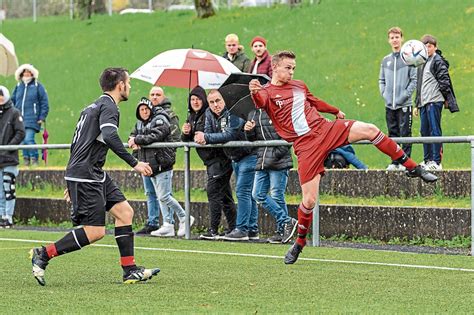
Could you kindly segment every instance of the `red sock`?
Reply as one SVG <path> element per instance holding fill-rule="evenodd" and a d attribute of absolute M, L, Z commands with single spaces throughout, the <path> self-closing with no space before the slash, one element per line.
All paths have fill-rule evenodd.
<path fill-rule="evenodd" d="M 57 251 L 56 246 L 53 242 L 53 244 L 48 245 L 44 248 L 46 248 L 46 252 L 48 256 L 49 260 L 50 259 L 54 257 L 58 256 L 58 252 Z"/>
<path fill-rule="evenodd" d="M 379 150 L 387 155 L 394 161 L 401 160 L 401 164 L 409 170 L 413 169 L 418 165 L 412 159 L 408 157 L 398 144 L 384 134 L 380 130 L 375 138 L 370 141 L 379 149 Z"/>
<path fill-rule="evenodd" d="M 303 247 L 306 245 L 306 236 L 309 231 L 310 226 L 312 222 L 313 216 L 313 211 L 309 209 L 308 209 L 301 203 L 299 207 L 297 212 L 298 218 L 298 227 L 297 231 L 298 235 L 296 242 Z M 311 211 L 310 214 L 306 212 Z"/>

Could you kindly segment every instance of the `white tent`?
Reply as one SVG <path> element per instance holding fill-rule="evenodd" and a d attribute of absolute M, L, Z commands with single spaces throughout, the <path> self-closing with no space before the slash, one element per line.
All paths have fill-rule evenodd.
<path fill-rule="evenodd" d="M 2 34 L 0 32 L 0 75 L 6 76 L 13 75 L 18 67 L 18 60 L 16 56 L 14 47 L 13 43 L 9 40 Z"/>

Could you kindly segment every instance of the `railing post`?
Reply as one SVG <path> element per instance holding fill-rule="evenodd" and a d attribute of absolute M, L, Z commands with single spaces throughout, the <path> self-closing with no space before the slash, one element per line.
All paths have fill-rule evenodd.
<path fill-rule="evenodd" d="M 190 147 L 186 145 L 183 147 L 184 151 L 184 183 L 185 205 L 185 238 L 189 240 L 191 235 L 190 230 Z"/>
<path fill-rule="evenodd" d="M 474 258 L 474 140 L 471 140 L 471 256 L 473 256 Z"/>
<path fill-rule="evenodd" d="M 319 193 L 318 195 L 316 203 L 316 204 L 313 210 L 313 214 L 312 229 L 313 233 L 312 234 L 312 246 L 319 247 L 320 245 L 320 202 Z"/>

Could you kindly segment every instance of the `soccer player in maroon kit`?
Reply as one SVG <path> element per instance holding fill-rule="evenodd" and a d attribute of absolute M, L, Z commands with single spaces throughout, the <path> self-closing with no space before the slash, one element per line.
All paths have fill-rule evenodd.
<path fill-rule="evenodd" d="M 299 178 L 302 189 L 303 199 L 298 209 L 298 237 L 287 253 L 284 260 L 285 264 L 294 264 L 306 243 L 306 236 L 312 221 L 313 211 L 318 195 L 321 176 L 324 172 L 324 161 L 330 151 L 338 147 L 362 140 L 370 140 L 379 150 L 407 168 L 406 174 L 410 177 L 419 177 L 426 182 L 435 182 L 437 177 L 417 165 L 398 145 L 379 130 L 375 125 L 353 120 L 346 120 L 343 112 L 312 95 L 304 82 L 292 79 L 296 64 L 294 52 L 282 51 L 272 56 L 272 64 L 273 74 L 271 82 L 262 86 L 258 80 L 252 80 L 249 85 L 252 98 L 257 108 L 261 108 L 265 110 L 272 120 L 277 133 L 285 140 L 293 143 L 294 150 L 298 160 L 298 170 Z M 319 112 L 330 113 L 336 116 L 336 120 L 331 121 L 321 116 Z"/>

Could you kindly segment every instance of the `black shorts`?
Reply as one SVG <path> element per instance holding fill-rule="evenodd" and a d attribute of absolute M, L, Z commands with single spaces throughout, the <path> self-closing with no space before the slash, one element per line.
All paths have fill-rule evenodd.
<path fill-rule="evenodd" d="M 126 201 L 126 198 L 117 186 L 106 173 L 106 178 L 104 182 L 86 182 L 66 181 L 72 203 L 71 218 L 74 226 L 82 225 L 97 226 L 105 226 L 105 213 L 111 209 L 116 204 L 120 202 Z"/>

